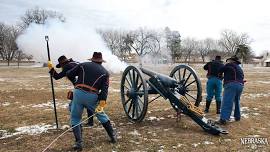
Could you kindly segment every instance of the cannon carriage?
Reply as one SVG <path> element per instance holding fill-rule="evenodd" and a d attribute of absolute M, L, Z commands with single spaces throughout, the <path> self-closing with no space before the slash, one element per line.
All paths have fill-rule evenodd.
<path fill-rule="evenodd" d="M 198 108 L 202 99 L 202 89 L 200 80 L 195 70 L 191 67 L 187 65 L 177 65 L 171 72 L 169 76 L 164 75 L 144 68 L 137 68 L 134 66 L 128 66 L 123 73 L 121 81 L 121 98 L 124 110 L 127 116 L 131 121 L 136 122 L 141 122 L 144 118 L 147 112 L 148 104 L 156 100 L 157 98 L 162 97 L 166 100 L 168 99 L 171 105 L 176 112 L 181 112 L 189 117 L 193 120 L 199 125 L 207 132 L 216 135 L 229 133 L 218 126 L 212 121 L 205 118 L 202 111 Z M 152 94 L 157 94 L 157 97 L 149 101 L 147 96 Z"/>

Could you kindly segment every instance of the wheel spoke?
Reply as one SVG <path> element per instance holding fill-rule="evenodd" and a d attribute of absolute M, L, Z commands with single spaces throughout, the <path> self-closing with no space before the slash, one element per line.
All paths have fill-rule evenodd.
<path fill-rule="evenodd" d="M 126 89 L 130 90 L 130 88 L 128 88 L 125 84 L 123 85 Z"/>
<path fill-rule="evenodd" d="M 144 104 L 142 100 L 139 98 L 138 98 L 142 105 Z"/>
<path fill-rule="evenodd" d="M 187 83 L 189 78 L 190 78 L 191 74 L 192 73 L 190 73 L 184 83 L 184 85 Z"/>
<path fill-rule="evenodd" d="M 135 106 L 136 112 L 136 118 L 140 117 L 139 116 L 138 107 L 139 106 L 137 102 L 136 104 L 136 108 Z"/>
<path fill-rule="evenodd" d="M 197 81 L 195 80 L 193 81 L 184 87 L 186 87 L 186 88 L 193 83 Z"/>
<path fill-rule="evenodd" d="M 137 73 L 136 81 L 134 82 L 136 82 L 136 86 L 137 86 L 139 79 L 139 74 Z"/>
<path fill-rule="evenodd" d="M 137 102 L 133 100 L 134 104 L 133 102 L 132 114 L 132 118 L 134 118 L 135 114 L 135 110 L 136 106 L 135 103 Z"/>
<path fill-rule="evenodd" d="M 129 98 L 124 104 L 125 105 L 133 98 Z"/>
<path fill-rule="evenodd" d="M 142 81 L 139 86 L 138 85 L 137 90 L 141 90 L 140 89 L 143 84 Z"/>
<path fill-rule="evenodd" d="M 185 94 L 186 94 L 192 98 L 196 101 L 197 99 L 193 97 L 193 96 L 186 92 Z"/>
<path fill-rule="evenodd" d="M 134 86 L 133 79 L 132 81 L 131 71 L 128 72 L 130 83 L 131 81 L 132 86 Z"/>
<path fill-rule="evenodd" d="M 130 113 L 131 108 L 133 104 L 133 99 L 130 104 L 128 109 L 128 113 Z"/>
<path fill-rule="evenodd" d="M 140 104 L 138 102 L 138 106 L 141 113 L 142 111 Z M 139 98 L 139 100 L 140 100 L 140 99 Z"/>
<path fill-rule="evenodd" d="M 136 81 L 135 74 L 135 70 L 133 68 L 133 74 L 132 72 L 133 80 L 133 85 L 136 86 Z"/>
<path fill-rule="evenodd" d="M 185 78 L 186 70 L 186 68 L 184 68 L 183 79 Z"/>
<path fill-rule="evenodd" d="M 181 70 L 179 68 L 178 72 L 179 78 L 179 83 L 181 80 Z"/>
<path fill-rule="evenodd" d="M 176 76 L 175 75 L 174 73 L 173 78 L 177 80 Z"/>
<path fill-rule="evenodd" d="M 126 79 L 130 87 L 132 87 L 131 83 L 130 82 L 126 76 L 125 81 Z"/>

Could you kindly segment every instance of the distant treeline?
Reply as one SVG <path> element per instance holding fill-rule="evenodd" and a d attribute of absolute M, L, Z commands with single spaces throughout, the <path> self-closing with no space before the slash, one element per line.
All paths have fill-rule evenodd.
<path fill-rule="evenodd" d="M 214 56 L 219 55 L 225 57 L 233 55 L 237 55 L 244 63 L 248 63 L 253 55 L 253 53 L 250 47 L 251 39 L 247 33 L 238 33 L 228 29 L 221 32 L 219 39 L 206 38 L 199 40 L 195 38 L 189 37 L 182 38 L 180 31 L 171 30 L 168 26 L 163 29 L 154 29 L 140 28 L 132 30 L 97 29 L 97 32 L 101 35 L 107 46 L 112 52 L 116 56 L 123 61 L 127 61 L 135 57 L 134 54 L 138 57 L 152 56 L 154 58 L 166 59 L 166 61 L 175 62 L 190 62 L 196 60 L 196 62 L 204 62 L 214 58 Z M 31 23 L 41 24 L 45 24 L 48 18 L 53 18 L 57 19 L 61 22 L 65 22 L 66 20 L 64 16 L 60 13 L 55 11 L 37 8 L 27 10 L 20 20 L 17 25 L 8 25 L 0 22 L 0 58 L 8 63 L 15 61 L 22 62 L 20 61 L 26 60 L 30 61 L 34 58 L 31 54 L 27 54 L 18 48 L 16 41 L 17 37 L 25 31 Z"/>

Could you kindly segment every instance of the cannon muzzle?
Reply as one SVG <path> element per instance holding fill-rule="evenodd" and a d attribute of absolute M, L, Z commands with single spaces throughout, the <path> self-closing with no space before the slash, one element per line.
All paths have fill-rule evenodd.
<path fill-rule="evenodd" d="M 144 68 L 140 68 L 142 72 L 150 77 L 152 77 L 156 78 L 161 81 L 161 82 L 165 87 L 174 88 L 178 86 L 178 84 L 176 80 L 170 77 L 163 74 L 158 73 Z"/>

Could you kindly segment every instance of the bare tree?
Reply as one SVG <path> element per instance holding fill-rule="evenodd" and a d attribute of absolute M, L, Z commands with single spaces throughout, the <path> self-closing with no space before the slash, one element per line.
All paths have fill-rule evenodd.
<path fill-rule="evenodd" d="M 16 52 L 18 49 L 17 45 L 15 41 L 18 36 L 20 33 L 20 29 L 14 26 L 9 26 L 2 23 L 0 23 L 0 27 L 1 43 L 2 47 L 1 45 L 0 56 L 1 56 L 3 60 L 8 62 L 8 66 L 10 65 L 10 61 L 13 60 L 14 56 L 15 56 Z"/>
<path fill-rule="evenodd" d="M 228 55 L 232 55 L 236 53 L 236 50 L 239 45 L 249 45 L 252 41 L 248 34 L 244 33 L 238 34 L 235 32 L 231 30 L 224 30 L 221 34 L 221 39 L 219 41 L 220 46 L 226 51 Z"/>
<path fill-rule="evenodd" d="M 19 67 L 21 60 L 22 60 L 27 56 L 20 50 L 19 50 L 15 52 L 14 59 L 18 60 L 17 61 L 17 66 Z"/>
<path fill-rule="evenodd" d="M 209 54 L 212 50 L 216 50 L 216 45 L 217 47 L 216 41 L 210 38 L 207 38 L 203 40 L 199 40 L 198 42 L 198 46 L 197 48 L 200 55 L 203 61 L 204 63 L 205 61 L 205 57 L 209 55 Z"/>
<path fill-rule="evenodd" d="M 250 48 L 249 46 L 243 45 L 239 45 L 236 51 L 235 55 L 239 57 L 243 63 L 248 63 L 250 60 L 253 54 L 253 53 Z"/>
<path fill-rule="evenodd" d="M 131 52 L 131 47 L 130 49 L 129 42 L 127 40 L 126 33 L 121 31 L 115 30 L 108 30 L 104 31 L 102 30 L 97 31 L 100 33 L 108 48 L 110 48 L 110 49 L 114 55 L 118 56 L 119 58 L 125 61 L 127 57 L 128 56 L 129 56 Z"/>
<path fill-rule="evenodd" d="M 25 58 L 29 61 L 33 59 L 33 55 L 26 55 L 26 57 Z"/>
<path fill-rule="evenodd" d="M 41 24 L 45 24 L 46 20 L 49 18 L 56 18 L 63 22 L 65 21 L 65 17 L 60 13 L 55 11 L 53 11 L 42 9 L 38 7 L 35 7 L 35 8 L 27 10 L 23 16 L 21 18 L 21 23 L 18 25 L 23 29 L 27 28 L 31 23 Z"/>
<path fill-rule="evenodd" d="M 157 32 L 148 30 L 141 28 L 137 30 L 130 33 L 127 37 L 128 37 L 127 40 L 129 43 L 131 48 L 133 48 L 136 53 L 140 56 L 142 57 L 143 56 L 150 53 L 159 53 L 160 51 L 160 38 Z"/>
<path fill-rule="evenodd" d="M 167 48 L 169 49 L 172 59 L 173 63 L 175 63 L 175 59 L 177 58 L 181 58 L 182 54 L 181 49 L 181 36 L 179 32 L 177 31 L 171 31 L 167 26 L 165 29 L 165 34 L 166 38 Z"/>
<path fill-rule="evenodd" d="M 181 49 L 184 54 L 185 58 L 185 60 L 184 61 L 189 63 L 190 62 L 190 58 L 194 50 L 195 51 L 197 49 L 198 45 L 197 41 L 193 38 L 185 38 L 184 40 L 183 38 L 182 45 Z"/>

